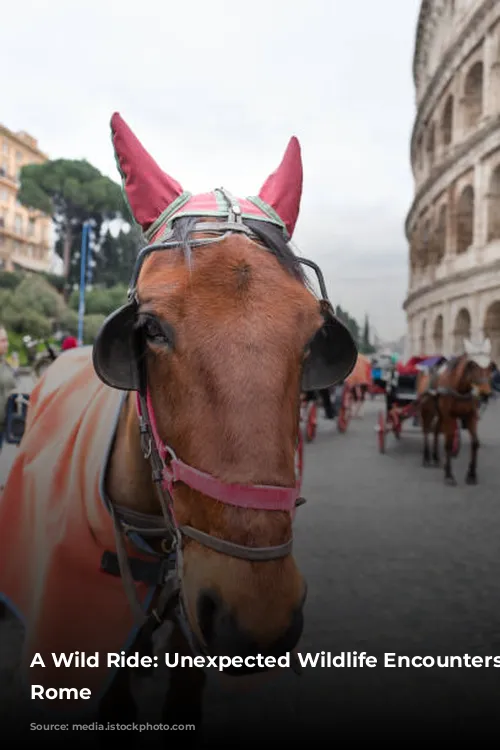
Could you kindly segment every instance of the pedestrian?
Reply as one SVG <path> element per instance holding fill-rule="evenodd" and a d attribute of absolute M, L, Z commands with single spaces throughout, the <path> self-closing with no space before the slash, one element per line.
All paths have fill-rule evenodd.
<path fill-rule="evenodd" d="M 3 446 L 7 415 L 6 412 L 8 399 L 10 394 L 16 387 L 16 380 L 14 371 L 7 361 L 7 356 L 9 344 L 7 332 L 4 326 L 0 325 L 0 454 Z"/>

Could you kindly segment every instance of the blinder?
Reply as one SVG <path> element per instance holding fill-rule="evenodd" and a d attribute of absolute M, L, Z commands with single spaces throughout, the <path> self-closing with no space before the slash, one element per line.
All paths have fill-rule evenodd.
<path fill-rule="evenodd" d="M 93 346 L 93 365 L 97 375 L 107 386 L 124 391 L 141 391 L 141 381 L 138 363 L 144 355 L 143 335 L 136 327 L 138 308 L 136 285 L 143 262 L 153 251 L 179 246 L 179 241 L 167 241 L 143 248 L 138 256 L 132 279 L 128 302 L 109 315 L 99 331 Z M 357 347 L 349 330 L 335 315 L 329 299 L 321 269 L 312 261 L 299 257 L 296 261 L 313 269 L 318 279 L 322 298 L 318 301 L 324 321 L 322 326 L 316 333 L 308 346 L 309 352 L 303 367 L 302 380 L 302 390 L 307 391 L 328 388 L 344 380 L 354 368 L 357 358 Z M 190 241 L 191 245 L 206 244 L 222 239 L 223 237 Z M 216 227 L 208 225 L 212 231 Z M 221 229 L 219 224 L 216 229 Z"/>
<path fill-rule="evenodd" d="M 321 328 L 317 331 L 309 345 L 309 354 L 303 366 L 302 381 L 302 391 L 308 391 L 325 389 L 345 380 L 354 368 L 357 360 L 358 351 L 352 335 L 348 329 L 335 315 L 331 304 L 329 300 L 323 275 L 318 265 L 308 259 L 298 258 L 300 263 L 313 269 L 317 277 L 321 292 L 320 309 L 324 322 Z"/>
<path fill-rule="evenodd" d="M 139 391 L 141 387 L 141 381 L 137 358 L 143 356 L 140 338 L 140 333 L 136 328 L 138 306 L 135 296 L 108 316 L 98 333 L 93 346 L 93 366 L 100 379 L 108 386 L 122 391 Z"/>
<path fill-rule="evenodd" d="M 344 380 L 354 368 L 357 358 L 357 350 L 352 337 L 346 326 L 335 316 L 328 300 L 320 300 L 324 322 L 313 338 L 309 345 L 309 355 L 304 364 L 302 376 L 302 391 L 309 391 L 329 388 Z"/>

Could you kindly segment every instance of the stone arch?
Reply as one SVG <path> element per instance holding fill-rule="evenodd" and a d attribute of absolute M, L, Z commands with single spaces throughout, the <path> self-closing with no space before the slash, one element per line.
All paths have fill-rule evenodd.
<path fill-rule="evenodd" d="M 431 225 L 430 220 L 427 216 L 422 222 L 420 230 L 419 265 L 422 270 L 425 270 L 429 264 L 430 256 L 429 247 L 430 249 L 430 243 Z"/>
<path fill-rule="evenodd" d="M 436 317 L 434 324 L 433 333 L 433 348 L 435 354 L 442 354 L 443 350 L 444 342 L 444 322 L 443 315 L 441 314 Z"/>
<path fill-rule="evenodd" d="M 463 190 L 460 196 L 457 207 L 457 221 L 456 225 L 457 251 L 458 254 L 463 253 L 468 250 L 473 242 L 474 226 L 474 217 L 475 201 L 474 190 L 472 186 L 468 185 Z"/>
<path fill-rule="evenodd" d="M 453 137 L 453 96 L 449 95 L 445 104 L 441 121 L 441 141 L 444 146 L 451 144 Z"/>
<path fill-rule="evenodd" d="M 488 229 L 487 236 L 489 241 L 500 239 L 500 163 L 493 172 L 491 176 L 488 193 Z"/>
<path fill-rule="evenodd" d="M 434 163 L 435 157 L 435 127 L 434 123 L 431 123 L 428 131 L 426 143 L 426 148 L 429 166 L 432 167 Z"/>
<path fill-rule="evenodd" d="M 470 339 L 471 333 L 471 317 L 467 308 L 463 307 L 459 311 L 455 319 L 455 323 L 453 333 L 453 342 L 454 354 L 459 355 L 464 352 L 464 339 Z"/>
<path fill-rule="evenodd" d="M 491 354 L 492 360 L 500 367 L 500 299 L 490 304 L 486 311 L 483 329 L 484 336 L 490 339 L 492 346 Z"/>
<path fill-rule="evenodd" d="M 425 318 L 421 324 L 420 330 L 419 345 L 419 356 L 424 356 L 428 353 L 426 352 L 427 336 L 427 322 Z"/>
<path fill-rule="evenodd" d="M 440 206 L 438 211 L 435 235 L 435 261 L 437 265 L 442 262 L 446 252 L 446 246 L 448 219 L 448 207 L 446 203 Z"/>
<path fill-rule="evenodd" d="M 483 94 L 484 78 L 483 63 L 478 61 L 471 66 L 466 75 L 464 85 L 464 120 L 467 128 L 471 128 L 477 124 L 483 112 Z"/>

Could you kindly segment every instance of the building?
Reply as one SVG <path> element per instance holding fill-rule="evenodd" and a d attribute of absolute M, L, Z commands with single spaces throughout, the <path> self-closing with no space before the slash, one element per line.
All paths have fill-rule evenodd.
<path fill-rule="evenodd" d="M 423 0 L 418 21 L 413 69 L 416 92 L 417 112 L 411 139 L 411 161 L 415 184 L 415 196 L 406 221 L 406 233 L 410 248 L 408 295 L 404 304 L 408 325 L 406 355 L 442 353 L 446 355 L 463 353 L 463 338 L 490 337 L 493 347 L 492 356 L 498 363 L 500 356 L 500 0 Z"/>
<path fill-rule="evenodd" d="M 13 271 L 16 267 L 33 271 L 49 271 L 52 264 L 52 220 L 41 212 L 28 209 L 21 205 L 17 200 L 20 170 L 23 165 L 34 163 L 44 163 L 48 157 L 40 151 L 36 140 L 25 132 L 13 133 L 0 123 L 0 268 Z"/>

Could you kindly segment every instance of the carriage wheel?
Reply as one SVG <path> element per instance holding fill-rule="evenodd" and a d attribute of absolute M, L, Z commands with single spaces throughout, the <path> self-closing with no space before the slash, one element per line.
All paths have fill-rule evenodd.
<path fill-rule="evenodd" d="M 339 432 L 344 433 L 347 429 L 351 416 L 352 393 L 346 384 L 343 389 L 340 408 L 337 420 L 337 428 Z"/>
<path fill-rule="evenodd" d="M 386 424 L 385 414 L 382 410 L 379 414 L 377 429 L 378 436 L 379 452 L 384 455 L 385 451 Z"/>
<path fill-rule="evenodd" d="M 312 442 L 316 436 L 317 422 L 317 407 L 314 401 L 308 411 L 306 427 L 306 442 Z"/>
<path fill-rule="evenodd" d="M 460 425 L 458 420 L 455 421 L 455 426 L 453 438 L 452 449 L 452 456 L 455 457 L 457 456 L 460 450 L 461 438 Z"/>
<path fill-rule="evenodd" d="M 402 426 L 402 422 L 399 416 L 399 415 L 392 419 L 392 427 L 395 438 L 399 440 L 401 439 Z"/>

